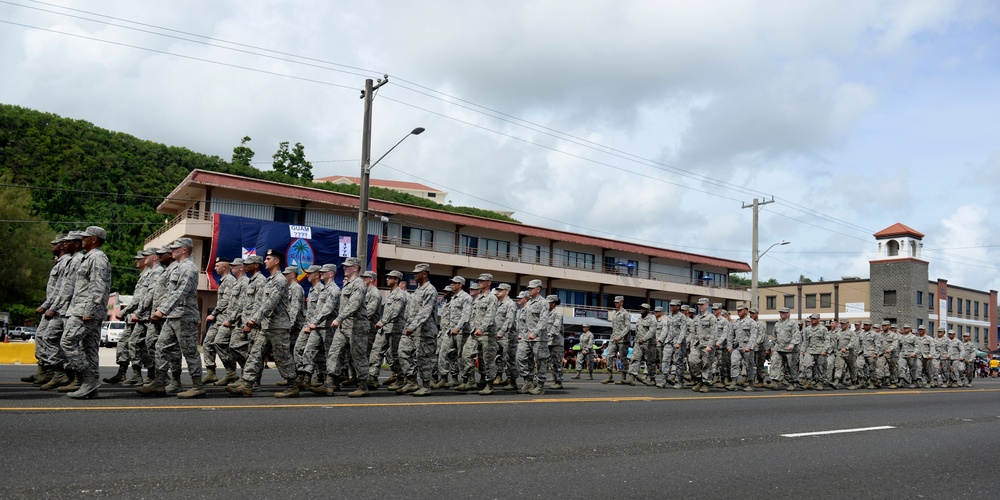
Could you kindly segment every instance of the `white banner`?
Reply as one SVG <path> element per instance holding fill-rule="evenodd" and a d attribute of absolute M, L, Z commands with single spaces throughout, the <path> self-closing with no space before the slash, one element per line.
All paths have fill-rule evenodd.
<path fill-rule="evenodd" d="M 339 257 L 351 257 L 351 236 L 340 236 L 339 243 Z"/>
<path fill-rule="evenodd" d="M 862 302 L 853 302 L 851 303 L 846 303 L 845 308 L 846 312 L 851 313 L 861 313 L 865 312 L 865 304 Z"/>
<path fill-rule="evenodd" d="M 291 238 L 307 239 L 311 239 L 311 226 L 305 226 L 289 225 L 289 229 Z"/>
<path fill-rule="evenodd" d="M 947 305 L 947 299 L 943 298 L 939 300 L 939 308 L 938 312 L 939 320 L 939 327 L 943 328 L 947 331 L 948 327 L 947 318 L 948 314 Z"/>

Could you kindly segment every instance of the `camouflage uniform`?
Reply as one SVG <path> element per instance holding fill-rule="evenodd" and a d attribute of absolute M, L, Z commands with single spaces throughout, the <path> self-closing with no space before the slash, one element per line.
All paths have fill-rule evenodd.
<path fill-rule="evenodd" d="M 381 293 L 376 286 L 366 286 L 363 310 L 363 314 L 366 320 L 361 322 L 366 327 L 366 341 L 365 350 L 366 354 L 369 358 L 368 365 L 370 378 L 377 378 L 378 371 L 381 367 L 383 357 L 382 352 L 386 345 L 384 341 L 384 335 L 377 331 L 375 327 L 381 316 L 382 297 Z M 381 341 L 378 350 L 374 349 L 374 345 L 377 337 L 381 337 Z M 373 367 L 376 375 L 372 375 Z"/>
<path fill-rule="evenodd" d="M 624 381 L 627 370 L 628 348 L 629 336 L 631 321 L 631 314 L 623 308 L 622 309 L 611 312 L 612 332 L 612 337 L 605 348 L 604 355 L 607 362 L 608 374 L 608 378 L 605 382 L 613 381 L 613 374 L 616 363 L 616 355 L 621 363 L 622 383 Z"/>
<path fill-rule="evenodd" d="M 541 295 L 529 299 L 524 308 L 524 333 L 519 333 L 519 340 L 517 352 L 517 362 L 519 373 L 529 387 L 543 387 L 546 376 L 546 365 L 548 354 L 547 342 L 548 330 L 548 303 Z M 529 335 L 534 337 L 529 339 Z"/>
<path fill-rule="evenodd" d="M 516 380 L 517 376 L 516 362 L 517 336 L 515 329 L 515 319 L 517 311 L 517 304 L 508 296 L 497 305 L 494 323 L 497 329 L 496 339 L 502 365 L 497 367 L 498 373 L 505 373 L 509 380 Z"/>
<path fill-rule="evenodd" d="M 44 316 L 36 333 L 36 357 L 41 366 L 52 368 L 62 367 L 65 362 L 65 357 L 60 345 L 60 341 L 64 332 L 65 320 L 65 315 L 72 297 L 72 291 L 75 281 L 76 272 L 83 257 L 83 251 L 72 255 L 67 253 L 60 256 L 50 271 L 49 278 L 46 289 L 46 299 L 41 306 L 56 313 L 50 318 Z"/>
<path fill-rule="evenodd" d="M 298 371 L 308 375 L 315 373 L 319 376 L 325 376 L 328 370 L 327 359 L 334 336 L 334 330 L 330 325 L 339 310 L 341 289 L 332 279 L 325 284 L 321 296 L 317 299 L 315 312 L 310 308 L 310 325 L 315 324 L 317 328 L 310 333 L 304 348 L 302 357 L 297 366 Z"/>
<path fill-rule="evenodd" d="M 741 372 L 745 372 L 745 379 L 748 389 L 752 389 L 755 378 L 755 372 L 756 366 L 755 355 L 762 340 L 756 322 L 748 315 L 733 322 L 727 341 L 730 351 L 730 389 L 734 388 L 733 384 L 737 382 Z"/>
<path fill-rule="evenodd" d="M 206 370 L 214 372 L 217 358 L 222 359 L 225 366 L 225 358 L 219 354 L 219 350 L 216 344 L 216 339 L 220 330 L 225 329 L 224 322 L 229 319 L 229 311 L 235 299 L 233 292 L 237 279 L 233 274 L 228 273 L 220 279 L 217 291 L 217 305 L 210 314 L 215 318 L 213 324 L 208 330 L 202 342 L 204 365 Z"/>
<path fill-rule="evenodd" d="M 409 382 L 415 384 L 420 383 L 426 388 L 431 382 L 435 360 L 435 339 L 438 335 L 437 298 L 437 291 L 428 281 L 415 290 L 405 309 L 406 320 L 404 333 L 400 340 L 398 352 L 402 372 Z"/>
<path fill-rule="evenodd" d="M 288 303 L 287 314 L 289 318 L 290 325 L 289 330 L 289 351 L 294 364 L 295 359 L 294 356 L 296 342 L 299 333 L 305 325 L 305 295 L 303 287 L 296 280 L 287 285 Z"/>
<path fill-rule="evenodd" d="M 305 332 L 305 328 L 314 323 L 317 314 L 322 306 L 321 298 L 324 294 L 325 286 L 322 281 L 317 281 L 317 284 L 311 286 L 308 294 L 306 298 L 305 317 L 302 328 L 297 332 L 293 329 L 293 334 L 298 335 L 292 347 L 293 358 L 296 364 L 296 370 L 301 374 L 312 374 L 312 360 L 306 361 L 305 356 L 305 351 L 310 337 L 314 335 L 319 336 L 318 331 Z M 305 369 L 308 365 L 308 371 Z"/>
<path fill-rule="evenodd" d="M 565 346 L 563 332 L 563 315 L 555 310 L 550 310 L 548 316 L 548 339 L 547 344 L 548 354 L 548 358 L 554 383 L 557 384 L 556 389 L 560 388 L 563 378 L 563 363 Z"/>
<path fill-rule="evenodd" d="M 717 348 L 719 330 L 717 324 L 718 319 L 710 312 L 706 312 L 697 315 L 694 319 L 693 330 L 691 330 L 688 338 L 689 344 L 689 355 L 688 360 L 692 378 L 696 384 L 694 388 L 707 392 L 709 383 L 711 383 L 714 353 Z"/>
<path fill-rule="evenodd" d="M 200 317 L 197 302 L 197 291 L 199 270 L 190 257 L 176 263 L 168 274 L 169 290 L 166 296 L 157 308 L 165 317 L 156 346 L 156 367 L 158 382 L 163 383 L 168 370 L 174 375 L 181 369 L 180 361 L 181 355 L 187 361 L 189 375 L 200 382 L 202 372 L 198 344 Z"/>
<path fill-rule="evenodd" d="M 634 383 L 632 379 L 638 379 L 644 383 L 647 383 L 649 379 L 640 374 L 640 368 L 643 361 L 646 361 L 647 373 L 651 378 L 655 376 L 655 369 L 653 360 L 653 356 L 655 351 L 656 335 L 658 328 L 658 323 L 654 315 L 647 310 L 645 316 L 641 316 L 636 325 L 636 338 L 629 364 L 628 374 L 630 375 L 629 383 Z"/>
<path fill-rule="evenodd" d="M 401 366 L 398 352 L 400 342 L 405 326 L 406 309 L 408 300 L 408 295 L 403 287 L 395 287 L 387 296 L 382 305 L 382 314 L 379 320 L 382 324 L 381 332 L 376 340 L 376 345 L 372 351 L 370 362 L 370 376 L 376 380 L 380 375 L 382 357 L 384 356 L 390 366 L 390 371 L 398 378 L 402 376 Z"/>
<path fill-rule="evenodd" d="M 93 248 L 83 256 L 75 276 L 72 297 L 65 326 L 65 332 L 61 340 L 61 347 L 66 356 L 67 364 L 74 370 L 96 380 L 98 376 L 99 358 L 100 326 L 107 314 L 107 306 L 110 293 L 110 264 L 108 258 L 100 248 Z M 83 317 L 90 317 L 90 321 L 84 321 Z"/>
<path fill-rule="evenodd" d="M 820 324 L 806 326 L 802 332 L 802 341 L 801 348 L 804 355 L 800 369 L 800 380 L 804 386 L 808 386 L 810 381 L 817 390 L 821 390 L 824 384 L 826 356 L 830 351 L 829 338 L 829 333 L 825 326 Z"/>
<path fill-rule="evenodd" d="M 961 374 L 964 369 L 964 365 L 962 355 L 962 342 L 957 338 L 949 338 L 948 345 L 948 356 L 950 361 L 949 386 L 956 388 L 961 380 Z"/>
<path fill-rule="evenodd" d="M 446 307 L 448 308 L 449 328 L 441 331 L 441 342 L 438 347 L 438 368 L 440 379 L 445 380 L 449 374 L 457 381 L 459 372 L 459 357 L 465 341 L 469 337 L 472 308 L 472 298 L 464 289 L 453 296 Z M 457 333 L 452 332 L 457 329 Z"/>
<path fill-rule="evenodd" d="M 350 282 L 345 283 L 340 293 L 340 306 L 338 315 L 335 319 L 340 325 L 334 334 L 327 358 L 327 364 L 329 375 L 336 377 L 342 373 L 341 353 L 349 346 L 348 362 L 352 365 L 357 375 L 359 386 L 366 387 L 369 374 L 368 367 L 368 319 L 365 315 L 364 305 L 367 287 L 360 275 L 356 275 Z"/>
<path fill-rule="evenodd" d="M 150 321 L 147 325 L 145 342 L 150 360 L 155 371 L 159 370 L 158 359 L 164 354 L 159 351 L 157 344 L 164 324 L 165 318 L 153 321 L 151 317 L 156 310 L 160 310 L 160 306 L 166 298 L 170 290 L 170 275 L 178 264 L 175 260 L 165 267 L 158 265 L 159 273 L 154 268 L 154 274 L 153 292 L 150 303 Z M 179 353 L 176 359 L 168 359 L 171 367 L 176 366 L 177 375 L 172 369 L 171 373 L 164 375 L 173 377 L 178 376 L 181 364 Z M 154 372 L 154 377 L 160 374 Z"/>
<path fill-rule="evenodd" d="M 261 298 L 267 280 L 259 270 L 251 276 L 246 274 L 247 279 L 240 291 L 240 312 L 237 318 L 239 323 L 231 322 L 234 326 L 230 340 L 229 349 L 232 358 L 235 363 L 243 366 L 245 371 L 252 344 L 260 328 L 254 328 L 249 333 L 243 332 L 242 328 L 249 321 Z"/>
<path fill-rule="evenodd" d="M 919 382 L 923 385 L 929 385 L 934 379 L 933 361 L 935 352 L 934 345 L 934 340 L 932 336 L 927 334 L 925 330 L 920 330 L 921 334 L 918 337 L 918 343 L 920 363 L 920 371 Z"/>
<path fill-rule="evenodd" d="M 831 380 L 835 389 L 840 383 L 844 381 L 845 369 L 850 388 L 856 389 L 858 379 L 856 363 L 860 349 L 860 338 L 859 333 L 848 328 L 840 329 L 839 334 L 831 338 L 831 349 L 835 359 L 835 367 L 833 376 Z"/>
<path fill-rule="evenodd" d="M 281 272 L 274 272 L 255 293 L 256 299 L 252 311 L 245 319 L 244 324 L 254 323 L 251 333 L 252 344 L 241 377 L 244 382 L 251 384 L 258 382 L 266 350 L 272 354 L 280 376 L 286 380 L 293 381 L 296 376 L 295 365 L 289 350 L 291 321 L 288 312 L 289 305 L 288 282 Z M 254 279 L 262 275 L 258 272 Z"/>
<path fill-rule="evenodd" d="M 972 343 L 969 337 L 963 336 L 963 340 L 961 344 L 962 367 L 959 372 L 960 380 L 960 386 L 971 386 L 974 376 L 975 358 L 977 350 L 976 344 Z"/>
<path fill-rule="evenodd" d="M 899 346 L 898 335 L 893 332 L 886 330 L 879 336 L 879 357 L 876 366 L 876 372 L 879 379 L 886 385 L 894 386 L 898 380 L 897 375 Z"/>
<path fill-rule="evenodd" d="M 666 379 L 665 383 L 669 382 L 673 384 L 679 383 L 683 376 L 683 364 L 681 360 L 683 355 L 683 343 L 687 335 L 689 320 L 682 312 L 665 316 L 663 328 L 662 349 L 662 365 L 661 369 Z"/>
<path fill-rule="evenodd" d="M 918 337 L 910 333 L 903 333 L 899 335 L 899 358 L 898 373 L 901 383 L 904 382 L 908 385 L 913 385 L 915 379 L 919 377 L 919 358 Z"/>
<path fill-rule="evenodd" d="M 940 385 L 943 387 L 948 385 L 950 378 L 950 361 L 948 354 L 950 343 L 949 339 L 944 335 L 942 331 L 940 336 L 934 337 L 934 349 L 933 372 L 932 386 Z"/>

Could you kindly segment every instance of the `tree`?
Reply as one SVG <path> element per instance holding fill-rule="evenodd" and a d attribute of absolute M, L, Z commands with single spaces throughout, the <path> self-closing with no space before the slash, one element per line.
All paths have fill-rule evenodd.
<path fill-rule="evenodd" d="M 252 140 L 249 136 L 244 136 L 241 141 L 239 146 L 234 148 L 231 163 L 234 165 L 246 166 L 247 167 L 251 166 L 251 162 L 255 154 L 253 150 L 245 145 Z"/>
<path fill-rule="evenodd" d="M 752 286 L 752 279 L 742 276 L 738 274 L 729 274 L 729 281 L 730 285 L 750 287 Z M 779 285 L 778 281 L 774 278 L 771 278 L 766 281 L 758 280 L 758 286 L 763 285 Z"/>
<path fill-rule="evenodd" d="M 798 282 L 801 283 L 810 283 L 813 281 L 809 278 L 805 277 L 805 276 L 800 274 L 800 276 Z"/>
<path fill-rule="evenodd" d="M 275 171 L 286 175 L 295 178 L 309 181 L 313 180 L 312 168 L 312 164 L 305 159 L 304 146 L 297 142 L 290 152 L 289 149 L 289 141 L 284 141 L 279 144 L 279 149 L 273 156 L 273 161 L 272 166 Z"/>
<path fill-rule="evenodd" d="M 0 256 L 0 276 L 3 276 L 3 285 L 0 289 L 0 304 L 6 305 L 21 304 L 39 304 L 44 297 L 48 273 L 52 264 L 49 241 L 55 235 L 46 222 L 41 221 L 30 213 L 31 199 L 30 191 L 24 188 L 0 186 Z M 10 184 L 13 176 L 9 171 L 0 175 L 0 184 Z"/>

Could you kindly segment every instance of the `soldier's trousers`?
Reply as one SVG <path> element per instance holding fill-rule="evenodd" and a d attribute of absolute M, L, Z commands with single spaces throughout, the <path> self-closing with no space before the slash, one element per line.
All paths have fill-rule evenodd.
<path fill-rule="evenodd" d="M 774 351 L 772 355 L 770 368 L 771 376 L 771 380 L 776 383 L 793 384 L 799 379 L 798 373 L 799 357 L 798 351 Z"/>
<path fill-rule="evenodd" d="M 587 370 L 591 373 L 593 372 L 594 364 L 594 354 L 593 350 L 588 350 L 586 353 L 582 350 L 578 352 L 577 357 L 576 369 L 579 371 Z"/>
<path fill-rule="evenodd" d="M 145 343 L 147 354 L 151 363 L 146 367 L 156 369 L 157 363 L 156 359 L 158 355 L 157 343 L 163 324 L 163 320 L 156 322 L 149 321 L 151 322 L 146 323 L 144 344 Z"/>
<path fill-rule="evenodd" d="M 955 382 L 959 382 L 962 380 L 965 369 L 965 362 L 961 360 L 951 360 L 951 380 Z M 66 356 L 69 356 L 68 352 Z"/>
<path fill-rule="evenodd" d="M 941 380 L 941 384 L 946 384 L 952 381 L 951 374 L 951 359 L 938 359 L 936 365 L 936 374 Z"/>
<path fill-rule="evenodd" d="M 354 368 L 359 384 L 366 383 L 369 375 L 368 364 L 368 332 L 366 319 L 357 320 L 350 318 L 345 320 L 336 331 L 328 353 L 327 364 L 330 375 L 338 375 L 342 373 L 341 352 L 347 352 L 346 348 L 349 343 L 348 363 Z"/>
<path fill-rule="evenodd" d="M 517 351 L 517 363 L 519 375 L 527 382 L 531 381 L 542 382 L 546 381 L 546 368 L 549 352 L 547 346 L 538 341 L 519 340 Z"/>
<path fill-rule="evenodd" d="M 755 353 L 755 367 L 756 381 L 763 383 L 771 377 L 765 371 L 764 366 L 767 356 L 765 348 L 759 348 Z"/>
<path fill-rule="evenodd" d="M 862 370 L 866 373 L 866 377 L 870 383 L 879 383 L 878 367 L 880 358 L 876 358 L 871 355 L 859 355 L 857 363 L 863 367 L 858 370 Z"/>
<path fill-rule="evenodd" d="M 85 322 L 79 316 L 68 316 L 65 325 L 65 332 L 62 337 L 60 345 L 66 357 L 67 366 L 79 373 L 90 373 L 95 379 L 98 377 L 100 332 L 101 320 L 95 319 Z"/>
<path fill-rule="evenodd" d="M 876 364 L 876 371 L 877 377 L 881 380 L 892 384 L 896 383 L 898 374 L 897 371 L 898 368 L 897 357 L 895 353 L 886 354 L 880 355 Z"/>
<path fill-rule="evenodd" d="M 838 383 L 843 381 L 846 368 L 847 375 L 851 384 L 855 384 L 857 380 L 857 371 L 855 363 L 855 357 L 849 352 L 846 354 L 842 353 L 835 356 L 834 357 L 835 370 L 831 381 Z"/>
<path fill-rule="evenodd" d="M 505 355 L 508 379 L 515 382 L 518 377 L 519 373 L 517 363 L 517 358 L 518 342 L 516 334 L 511 333 L 506 341 Z"/>
<path fill-rule="evenodd" d="M 327 374 L 327 358 L 332 342 L 334 335 L 334 331 L 329 329 L 318 329 L 309 333 L 306 341 L 299 340 L 299 345 L 303 344 L 301 356 L 296 357 L 297 370 L 307 374 L 320 373 Z"/>
<path fill-rule="evenodd" d="M 829 354 L 826 358 L 825 369 L 825 376 L 824 380 L 831 382 L 834 380 L 837 356 L 833 354 Z"/>
<path fill-rule="evenodd" d="M 129 349 L 129 342 L 134 334 L 135 327 L 134 323 L 128 322 L 126 326 L 125 330 L 116 345 L 116 364 L 121 365 L 128 365 L 132 359 L 132 354 Z"/>
<path fill-rule="evenodd" d="M 259 380 L 264 360 L 265 353 L 269 352 L 274 361 L 281 377 L 289 381 L 296 377 L 296 372 L 290 349 L 290 335 L 288 329 L 269 329 L 256 332 L 252 336 L 254 340 L 247 359 L 241 378 L 251 384 Z"/>
<path fill-rule="evenodd" d="M 200 322 L 196 319 L 167 318 L 163 323 L 156 345 L 156 369 L 158 378 L 167 374 L 171 375 L 181 370 L 181 356 L 187 362 L 189 375 L 193 378 L 202 376 L 202 366 L 197 344 L 199 335 L 198 328 Z"/>
<path fill-rule="evenodd" d="M 756 351 L 744 352 L 743 349 L 737 348 L 730 353 L 730 377 L 733 382 L 737 381 L 741 373 L 745 371 L 745 379 L 748 384 L 753 384 L 755 379 L 756 361 Z"/>
<path fill-rule="evenodd" d="M 390 372 L 398 376 L 402 374 L 398 351 L 402 333 L 396 333 L 388 334 L 383 332 L 376 335 L 369 361 L 369 373 L 371 378 L 379 378 L 383 357 L 390 368 Z"/>
<path fill-rule="evenodd" d="M 713 350 L 715 354 L 715 362 L 713 366 L 714 371 L 713 376 L 720 379 L 727 379 L 730 375 L 730 358 L 727 347 L 723 346 L 722 348 L 718 348 Z"/>
<path fill-rule="evenodd" d="M 249 353 L 250 348 L 252 343 L 249 334 L 242 331 L 242 327 L 235 325 L 232 328 L 229 345 L 229 357 L 236 365 L 245 366 Z"/>
<path fill-rule="evenodd" d="M 480 371 L 484 373 L 487 383 L 492 384 L 497 372 L 496 367 L 497 345 L 496 337 L 488 334 L 484 334 L 480 336 L 471 335 L 463 347 L 462 354 L 463 366 L 462 364 L 463 377 L 475 381 L 476 359 L 479 358 L 484 365 Z"/>
<path fill-rule="evenodd" d="M 661 348 L 661 371 L 668 380 L 672 380 L 676 379 L 677 368 L 674 362 L 674 354 L 675 348 L 673 343 L 666 343 Z"/>
<path fill-rule="evenodd" d="M 402 374 L 408 377 L 415 377 L 419 376 L 420 382 L 425 383 L 431 382 L 436 361 L 436 343 L 433 336 L 401 335 L 398 351 Z"/>
<path fill-rule="evenodd" d="M 218 327 L 212 340 L 212 350 L 218 357 L 224 367 L 228 370 L 235 370 L 238 364 L 231 348 L 231 343 L 237 329 L 235 326 L 227 327 L 224 325 L 224 321 L 218 319 L 217 323 Z M 207 336 L 203 345 L 208 345 L 209 341 Z"/>
<path fill-rule="evenodd" d="M 459 371 L 459 357 L 463 335 L 460 334 L 454 335 L 449 332 L 442 334 L 438 348 L 438 367 L 439 375 L 442 379 L 449 374 L 457 378 Z"/>
<path fill-rule="evenodd" d="M 934 379 L 934 360 L 930 358 L 925 357 L 921 357 L 919 361 L 920 361 L 920 370 L 919 379 L 925 383 L 928 383 Z"/>
<path fill-rule="evenodd" d="M 66 358 L 61 346 L 61 339 L 64 333 L 66 318 L 56 313 L 52 318 L 47 318 L 43 319 L 36 334 L 36 357 L 40 365 L 48 367 L 63 366 L 66 362 Z"/>
<path fill-rule="evenodd" d="M 548 358 L 554 382 L 562 382 L 563 378 L 563 362 L 565 354 L 563 342 L 561 340 L 560 343 L 556 345 L 550 345 L 547 347 L 549 356 Z"/>
<path fill-rule="evenodd" d="M 154 368 L 154 363 L 153 358 L 146 345 L 146 341 L 147 329 L 152 328 L 148 322 L 140 322 L 135 325 L 132 336 L 129 340 L 129 349 L 134 355 L 132 362 L 134 364 L 140 364 L 147 369 Z"/>
<path fill-rule="evenodd" d="M 914 381 L 919 379 L 919 374 L 920 362 L 918 358 L 906 356 L 900 359 L 898 377 L 904 382 L 908 384 L 914 383 Z"/>
<path fill-rule="evenodd" d="M 826 356 L 815 354 L 805 353 L 802 359 L 802 364 L 800 368 L 800 379 L 804 381 L 810 379 L 817 383 L 822 384 L 824 380 L 826 361 Z"/>
<path fill-rule="evenodd" d="M 655 378 L 655 367 L 649 362 L 653 356 L 655 347 L 653 343 L 647 341 L 642 344 L 637 342 L 633 347 L 632 356 L 629 358 L 628 373 L 634 377 L 640 376 L 640 368 L 644 360 L 647 361 L 647 375 Z"/>
<path fill-rule="evenodd" d="M 705 352 L 704 348 L 692 346 L 689 353 L 688 358 L 689 369 L 693 380 L 697 383 L 710 382 L 712 377 L 712 373 L 714 362 L 714 349 L 709 352 Z"/>
<path fill-rule="evenodd" d="M 626 373 L 628 369 L 628 345 L 626 341 L 618 342 L 613 341 L 608 342 L 605 352 L 605 357 L 609 374 L 611 374 L 617 368 L 616 363 L 616 355 L 621 364 L 620 372 Z"/>
<path fill-rule="evenodd" d="M 216 344 L 216 340 L 223 323 L 220 318 L 216 318 L 212 325 L 208 329 L 202 341 L 202 346 L 203 364 L 208 369 L 214 370 L 216 366 L 216 359 L 219 358 L 218 353 L 218 348 Z"/>

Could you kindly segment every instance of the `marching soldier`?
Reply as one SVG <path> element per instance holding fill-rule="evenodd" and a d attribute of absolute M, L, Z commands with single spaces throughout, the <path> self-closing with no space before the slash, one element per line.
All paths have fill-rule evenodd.
<path fill-rule="evenodd" d="M 406 327 L 400 340 L 399 353 L 402 371 L 406 379 L 406 384 L 395 392 L 399 394 L 412 393 L 413 396 L 421 397 L 431 395 L 431 382 L 435 352 L 435 339 L 438 335 L 437 300 L 437 291 L 429 282 L 430 264 L 422 263 L 416 265 L 413 271 L 417 287 L 406 308 Z"/>
<path fill-rule="evenodd" d="M 614 383 L 614 369 L 616 356 L 620 359 L 621 365 L 621 379 L 618 384 L 620 385 L 625 383 L 627 368 L 629 334 L 631 322 L 631 316 L 628 311 L 623 308 L 624 296 L 616 296 L 614 299 L 615 310 L 611 313 L 612 331 L 612 337 L 604 352 L 607 362 L 608 378 L 601 383 L 608 384 Z"/>
<path fill-rule="evenodd" d="M 377 350 L 373 348 L 372 356 L 377 362 L 376 366 L 370 366 L 372 379 L 377 381 L 380 374 L 381 356 L 385 356 L 389 362 L 392 375 L 387 382 L 387 389 L 393 391 L 400 389 L 405 385 L 405 378 L 402 372 L 399 354 L 399 344 L 405 327 L 406 309 L 408 302 L 408 296 L 402 272 L 394 270 L 388 273 L 386 277 L 386 284 L 390 290 L 384 301 L 382 315 L 374 327 L 382 332 L 383 346 L 379 346 Z"/>
<path fill-rule="evenodd" d="M 588 324 L 582 324 L 582 331 L 579 342 L 580 350 L 577 356 L 577 373 L 572 379 L 580 379 L 582 372 L 585 368 L 588 372 L 588 380 L 593 380 L 594 346 L 594 336 Z"/>
<path fill-rule="evenodd" d="M 225 257 L 216 257 L 214 270 L 220 277 L 217 293 L 216 307 L 206 316 L 206 321 L 213 325 L 209 328 L 202 342 L 205 375 L 202 382 L 208 384 L 217 382 L 216 367 L 216 361 L 219 357 L 216 344 L 216 338 L 225 321 L 232 302 L 235 298 L 231 293 L 238 278 L 231 273 L 231 260 Z"/>
<path fill-rule="evenodd" d="M 476 358 L 480 358 L 480 363 L 485 364 L 485 384 L 479 395 L 493 395 L 493 383 L 496 376 L 496 365 L 495 361 L 497 352 L 496 329 L 496 313 L 498 305 L 497 297 L 490 292 L 493 276 L 488 273 L 484 273 L 479 276 L 477 283 L 480 292 L 472 303 L 471 314 L 471 325 L 472 333 L 462 350 L 463 370 L 465 382 L 455 389 L 462 391 L 472 390 L 477 387 L 475 378 Z"/>
<path fill-rule="evenodd" d="M 101 384 L 98 378 L 99 372 L 99 356 L 100 326 L 107 314 L 106 309 L 110 292 L 110 261 L 101 249 L 107 237 L 106 230 L 97 226 L 90 226 L 83 232 L 82 247 L 86 252 L 81 261 L 77 272 L 66 323 L 66 330 L 61 341 L 61 346 L 66 356 L 67 364 L 80 376 L 80 387 L 75 391 L 67 393 L 69 397 L 80 399 L 97 397 L 97 390 Z"/>

